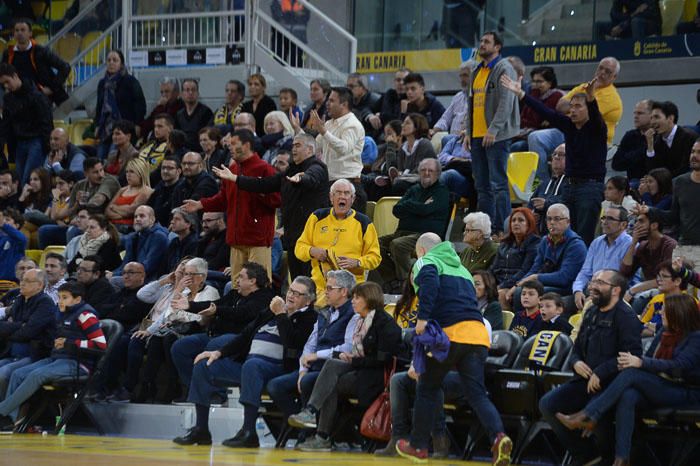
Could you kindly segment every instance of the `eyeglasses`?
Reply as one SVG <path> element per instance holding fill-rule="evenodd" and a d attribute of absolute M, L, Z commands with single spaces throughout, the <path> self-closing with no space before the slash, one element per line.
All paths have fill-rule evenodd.
<path fill-rule="evenodd" d="M 326 291 L 330 291 L 340 289 L 344 288 L 343 287 L 337 286 L 333 286 L 327 285 L 326 287 Z"/>
<path fill-rule="evenodd" d="M 547 216 L 546 219 L 547 222 L 557 222 L 557 223 L 564 220 L 568 220 L 568 217 L 561 217 L 557 216 L 553 217 Z"/>
<path fill-rule="evenodd" d="M 601 216 L 601 221 L 612 222 L 621 222 L 622 220 L 609 216 L 603 216 L 602 218 Z"/>
<path fill-rule="evenodd" d="M 590 284 L 597 285 L 607 285 L 612 287 L 615 286 L 615 285 L 609 282 L 605 281 L 601 279 L 591 279 L 590 282 Z"/>
<path fill-rule="evenodd" d="M 287 290 L 287 294 L 289 294 L 295 297 L 307 296 L 309 294 L 305 292 L 301 292 L 291 289 L 291 288 Z"/>
<path fill-rule="evenodd" d="M 658 280 L 671 279 L 673 278 L 672 275 L 662 274 L 663 273 L 658 273 L 656 277 Z"/>
<path fill-rule="evenodd" d="M 561 159 L 565 158 L 565 154 L 552 153 L 552 159 Z"/>
<path fill-rule="evenodd" d="M 78 266 L 77 271 L 80 272 L 93 273 L 94 271 L 94 269 L 91 269 Z"/>
<path fill-rule="evenodd" d="M 123 270 L 122 275 L 139 275 L 144 273 L 140 271 L 139 271 L 124 271 Z"/>
<path fill-rule="evenodd" d="M 181 165 L 186 166 L 192 166 L 197 165 L 200 163 L 198 162 L 183 162 L 185 161 L 181 162 Z"/>
<path fill-rule="evenodd" d="M 471 232 L 476 232 L 480 233 L 483 231 L 479 229 L 475 229 L 465 228 L 465 230 L 464 230 L 466 233 Z"/>
<path fill-rule="evenodd" d="M 204 273 L 192 272 L 184 272 L 184 276 L 191 277 L 193 276 L 204 275 Z"/>

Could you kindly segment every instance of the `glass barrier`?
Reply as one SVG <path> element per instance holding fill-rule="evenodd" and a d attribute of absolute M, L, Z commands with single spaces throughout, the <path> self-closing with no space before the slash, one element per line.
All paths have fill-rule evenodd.
<path fill-rule="evenodd" d="M 640 39 L 657 36 L 667 36 L 700 32 L 700 3 L 696 0 L 651 0 L 644 2 L 634 11 L 627 11 L 612 0 L 577 1 L 565 0 L 522 0 L 517 2 L 510 0 L 355 0 L 354 32 L 358 40 L 358 53 L 366 52 L 444 49 L 474 47 L 483 31 L 496 30 L 502 34 L 506 46 L 558 44 L 624 39 Z"/>

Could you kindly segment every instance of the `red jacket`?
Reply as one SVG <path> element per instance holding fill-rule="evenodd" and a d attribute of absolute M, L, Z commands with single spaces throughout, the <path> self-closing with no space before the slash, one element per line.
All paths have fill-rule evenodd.
<path fill-rule="evenodd" d="M 227 220 L 226 243 L 231 246 L 247 246 L 270 247 L 273 241 L 275 222 L 275 209 L 281 205 L 281 197 L 279 192 L 266 194 L 256 193 L 239 190 L 236 184 L 227 180 L 223 180 L 219 192 L 214 196 L 200 199 L 205 212 L 226 212 Z M 260 159 L 256 153 L 241 163 L 232 163 L 229 167 L 232 173 L 255 177 L 268 177 L 275 174 L 275 170 L 272 166 Z"/>
<path fill-rule="evenodd" d="M 521 107 L 521 129 L 532 129 L 536 130 L 549 128 L 552 126 L 542 126 L 543 118 L 533 109 L 529 106 L 523 104 Z M 560 98 L 564 95 L 563 91 L 556 89 L 550 89 L 543 99 L 538 90 L 533 89 L 530 93 L 531 96 L 539 100 L 541 100 L 544 105 L 554 110 Z"/>

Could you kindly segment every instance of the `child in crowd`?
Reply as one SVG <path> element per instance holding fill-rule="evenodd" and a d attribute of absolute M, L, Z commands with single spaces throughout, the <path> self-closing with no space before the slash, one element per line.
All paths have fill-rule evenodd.
<path fill-rule="evenodd" d="M 543 321 L 540 312 L 540 299 L 544 293 L 544 286 L 537 279 L 527 281 L 522 285 L 521 298 L 520 297 L 523 310 L 515 315 L 510 326 L 510 330 L 521 335 L 526 339 L 531 336 L 539 332 L 542 328 Z"/>
<path fill-rule="evenodd" d="M 86 292 L 84 286 L 77 282 L 71 281 L 65 283 L 58 288 L 60 319 L 57 326 L 57 336 L 54 342 L 54 348 L 50 356 L 17 370 L 12 373 L 6 397 L 0 404 L 0 426 L 14 425 L 11 416 L 27 400 L 44 384 L 61 378 L 89 374 L 95 362 L 88 356 L 77 354 L 77 349 L 94 349 L 105 350 L 107 342 L 94 309 L 83 301 Z"/>
<path fill-rule="evenodd" d="M 541 330 L 554 331 L 558 331 L 570 336 L 573 329 L 572 325 L 567 320 L 561 316 L 564 310 L 564 303 L 560 295 L 556 293 L 550 292 L 541 296 L 540 303 L 540 313 L 542 320 L 542 325 Z"/>
<path fill-rule="evenodd" d="M 279 92 L 280 109 L 285 115 L 289 116 L 290 110 L 297 118 L 302 119 L 302 113 L 300 109 L 297 105 L 298 98 L 297 94 L 295 90 L 291 88 L 282 88 Z"/>

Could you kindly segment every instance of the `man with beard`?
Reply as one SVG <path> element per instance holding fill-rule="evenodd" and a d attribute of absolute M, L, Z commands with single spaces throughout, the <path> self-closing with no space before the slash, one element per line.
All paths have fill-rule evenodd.
<path fill-rule="evenodd" d="M 449 191 L 440 181 L 440 164 L 437 159 L 428 158 L 421 161 L 418 168 L 420 183 L 412 186 L 392 209 L 393 215 L 399 219 L 399 224 L 396 232 L 379 238 L 382 261 L 377 271 L 385 285 L 390 285 L 393 280 L 403 283 L 408 277 L 411 265 L 411 256 L 418 238 L 422 233 L 431 232 L 441 235 L 444 233 L 449 214 Z M 395 283 L 394 290 L 401 289 L 399 283 Z"/>
<path fill-rule="evenodd" d="M 639 357 L 642 353 L 640 334 L 641 330 L 641 323 L 633 311 L 622 299 L 626 289 L 627 279 L 617 271 L 605 269 L 596 273 L 589 283 L 589 292 L 593 304 L 584 315 L 580 330 L 570 357 L 575 371 L 575 378 L 547 393 L 540 401 L 539 406 L 544 420 L 548 422 L 562 445 L 566 445 L 573 458 L 573 464 L 583 464 L 597 456 L 603 456 L 603 464 L 611 464 L 614 454 L 609 439 L 614 438 L 613 433 L 608 431 L 612 425 L 608 422 L 600 422 L 594 432 L 596 436 L 597 450 L 577 432 L 569 431 L 556 417 L 556 413 L 560 412 L 568 414 L 580 411 L 590 399 L 603 390 L 614 378 L 618 373 L 617 362 L 618 353 L 627 352 Z"/>
<path fill-rule="evenodd" d="M 207 278 L 212 279 L 211 271 L 221 271 L 228 266 L 229 260 L 229 251 L 225 241 L 226 233 L 226 221 L 224 212 L 205 212 L 202 216 L 202 232 L 197 247 L 196 256 L 201 257 L 207 261 L 210 273 Z"/>
<path fill-rule="evenodd" d="M 170 221 L 171 211 L 175 205 L 173 202 L 173 194 L 176 188 L 180 183 L 182 171 L 180 158 L 174 155 L 168 155 L 163 158 L 160 168 L 161 181 L 157 184 L 148 201 L 147 204 L 154 209 L 157 222 L 163 225 L 168 225 Z"/>
<path fill-rule="evenodd" d="M 122 275 L 124 266 L 130 262 L 139 262 L 144 266 L 147 282 L 157 278 L 157 274 L 160 269 L 160 265 L 166 256 L 168 248 L 168 230 L 156 222 L 154 210 L 149 206 L 142 205 L 137 208 L 134 215 L 134 222 L 133 227 L 135 232 L 131 233 L 123 238 L 126 253 L 122 265 L 113 272 L 114 276 L 118 277 Z"/>

